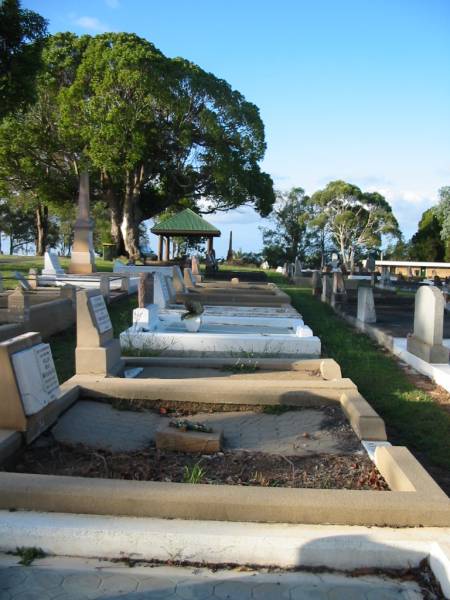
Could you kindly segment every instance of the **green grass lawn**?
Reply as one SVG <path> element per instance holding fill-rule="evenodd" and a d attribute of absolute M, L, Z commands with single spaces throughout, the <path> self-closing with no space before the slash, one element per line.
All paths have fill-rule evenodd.
<path fill-rule="evenodd" d="M 312 296 L 310 288 L 299 288 L 285 284 L 281 286 L 291 296 L 293 306 L 302 314 L 305 321 L 321 339 L 323 355 L 334 359 L 340 364 L 343 376 L 352 379 L 362 394 L 385 421 L 388 431 L 394 437 L 396 442 L 407 446 L 411 449 L 425 454 L 430 461 L 441 467 L 450 468 L 450 415 L 434 402 L 431 396 L 415 387 L 410 381 L 394 357 L 386 351 L 378 346 L 366 335 L 357 331 L 336 315 L 332 309 Z M 279 283 L 284 279 L 277 274 L 270 273 L 270 279 Z"/>
<path fill-rule="evenodd" d="M 44 258 L 36 256 L 18 256 L 0 255 L 0 273 L 3 277 L 4 289 L 14 289 L 17 285 L 17 281 L 14 277 L 14 272 L 17 271 L 21 273 L 26 277 L 30 268 L 36 269 L 40 272 L 44 266 Z M 112 271 L 113 261 L 106 261 L 100 258 L 96 258 L 96 265 L 97 271 Z M 60 261 L 62 268 L 67 269 L 71 259 L 62 257 Z"/>

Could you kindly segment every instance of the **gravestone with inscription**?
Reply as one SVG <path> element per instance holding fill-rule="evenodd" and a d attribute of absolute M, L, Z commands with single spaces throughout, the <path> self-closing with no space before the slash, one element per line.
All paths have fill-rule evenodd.
<path fill-rule="evenodd" d="M 99 290 L 80 290 L 77 294 L 77 344 L 75 356 L 76 360 L 76 375 L 94 374 L 106 376 L 115 375 L 123 371 L 119 341 L 114 338 L 113 329 L 108 310 L 104 298 Z"/>
<path fill-rule="evenodd" d="M 2 391 L 0 395 L 0 428 L 9 429 L 26 432 L 26 438 L 28 442 L 35 438 L 55 420 L 56 414 L 53 409 L 49 410 L 51 404 L 60 398 L 60 387 L 49 344 L 43 343 L 38 333 L 30 332 L 0 343 L 0 379 Z"/>

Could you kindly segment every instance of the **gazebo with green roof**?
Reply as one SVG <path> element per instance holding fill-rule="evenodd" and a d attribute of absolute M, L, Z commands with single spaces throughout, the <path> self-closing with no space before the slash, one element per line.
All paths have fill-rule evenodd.
<path fill-rule="evenodd" d="M 158 253 L 158 260 L 163 261 L 163 245 L 165 237 L 164 261 L 170 261 L 170 237 L 192 237 L 207 238 L 208 245 L 207 248 L 210 253 L 213 249 L 213 238 L 221 235 L 220 231 L 197 214 L 188 208 L 168 219 L 154 226 L 150 231 L 159 236 Z"/>

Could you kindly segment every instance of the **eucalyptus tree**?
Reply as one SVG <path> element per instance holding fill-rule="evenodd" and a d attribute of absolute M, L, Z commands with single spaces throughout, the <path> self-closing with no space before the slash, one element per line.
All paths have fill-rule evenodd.
<path fill-rule="evenodd" d="M 397 221 L 389 204 L 383 196 L 376 192 L 362 192 L 360 188 L 354 185 L 338 180 L 329 183 L 325 188 L 314 193 L 310 201 L 318 207 L 321 221 L 326 217 L 326 224 L 333 242 L 339 250 L 343 264 L 347 270 L 353 270 L 356 252 L 365 252 L 380 246 L 382 241 L 382 236 L 390 236 L 398 238 L 400 233 Z"/>

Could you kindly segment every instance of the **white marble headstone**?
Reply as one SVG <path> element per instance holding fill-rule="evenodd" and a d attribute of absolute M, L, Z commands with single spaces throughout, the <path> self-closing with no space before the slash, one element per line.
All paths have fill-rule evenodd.
<path fill-rule="evenodd" d="M 170 295 L 168 290 L 165 276 L 161 273 L 156 273 L 154 279 L 154 303 L 158 305 L 160 309 L 161 308 L 166 308 L 170 303 Z"/>
<path fill-rule="evenodd" d="M 109 314 L 106 304 L 102 295 L 97 295 L 89 298 L 89 300 L 92 310 L 95 324 L 100 334 L 104 333 L 112 329 L 112 325 Z"/>
<path fill-rule="evenodd" d="M 59 383 L 52 356 L 50 345 L 45 343 L 41 343 L 16 353 L 12 354 L 11 358 L 23 404 L 26 415 L 32 415 L 38 412 L 47 405 L 58 398 L 60 394 L 60 390 Z"/>
<path fill-rule="evenodd" d="M 64 275 L 65 273 L 60 264 L 58 256 L 55 253 L 45 252 L 44 259 L 44 268 L 42 271 L 42 275 Z"/>

